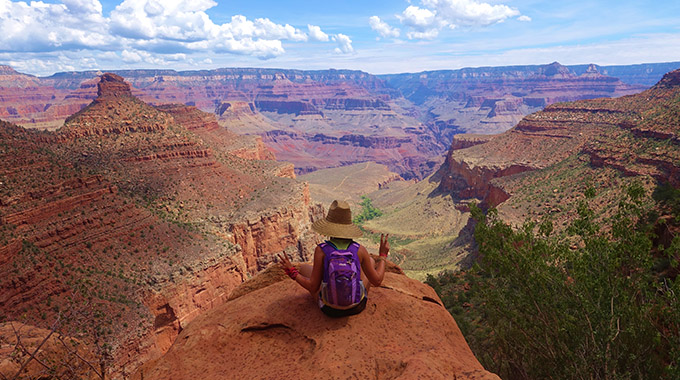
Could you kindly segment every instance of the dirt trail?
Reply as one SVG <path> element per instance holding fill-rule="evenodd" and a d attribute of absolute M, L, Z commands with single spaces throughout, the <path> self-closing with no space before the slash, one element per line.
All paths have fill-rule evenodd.
<path fill-rule="evenodd" d="M 349 177 L 349 175 L 348 175 L 344 177 L 340 184 L 333 188 L 333 190 L 336 190 L 341 187 L 344 183 Z M 368 169 L 370 162 L 366 162 L 366 166 L 362 169 L 355 173 L 353 174 L 359 173 Z"/>

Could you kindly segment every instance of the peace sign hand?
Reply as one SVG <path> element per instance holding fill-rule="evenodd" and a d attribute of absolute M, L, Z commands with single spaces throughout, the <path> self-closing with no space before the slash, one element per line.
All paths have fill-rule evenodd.
<path fill-rule="evenodd" d="M 295 279 L 299 273 L 297 269 L 293 266 L 289 259 L 287 254 L 284 252 L 280 254 L 277 255 L 280 261 L 280 264 L 283 269 L 287 275 L 291 278 L 295 280 Z"/>
<path fill-rule="evenodd" d="M 289 271 L 293 266 L 289 259 L 287 254 L 284 252 L 280 254 L 277 254 L 278 259 L 281 266 L 284 270 Z"/>
<path fill-rule="evenodd" d="M 381 234 L 380 241 L 379 256 L 382 257 L 387 257 L 389 252 L 390 246 L 388 240 L 389 234 Z"/>

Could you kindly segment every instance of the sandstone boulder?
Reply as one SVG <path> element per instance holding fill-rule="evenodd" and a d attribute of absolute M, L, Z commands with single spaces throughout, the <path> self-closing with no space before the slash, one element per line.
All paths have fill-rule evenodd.
<path fill-rule="evenodd" d="M 145 364 L 135 375 L 134 379 L 226 379 L 230 378 L 269 379 L 329 378 L 334 379 L 499 379 L 496 375 L 487 372 L 475 358 L 455 322 L 433 290 L 428 286 L 397 273 L 387 273 L 381 287 L 371 289 L 366 310 L 355 316 L 333 319 L 322 313 L 305 290 L 293 281 L 283 277 L 279 268 L 270 268 L 235 290 L 230 301 L 197 318 L 182 331 L 168 353 L 159 359 Z"/>

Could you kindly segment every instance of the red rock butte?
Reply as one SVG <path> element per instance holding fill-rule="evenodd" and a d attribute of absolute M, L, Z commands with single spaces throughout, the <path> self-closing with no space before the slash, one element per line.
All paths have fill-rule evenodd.
<path fill-rule="evenodd" d="M 100 80 L 97 86 L 98 90 L 97 94 L 99 98 L 106 97 L 117 97 L 132 96 L 129 84 L 125 82 L 121 76 L 111 73 L 106 73 L 102 75 Z"/>

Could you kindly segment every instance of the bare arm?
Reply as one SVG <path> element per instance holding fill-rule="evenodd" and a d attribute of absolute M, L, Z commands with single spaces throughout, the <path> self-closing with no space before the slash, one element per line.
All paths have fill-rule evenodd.
<path fill-rule="evenodd" d="M 385 268 L 385 259 L 389 251 L 389 244 L 387 240 L 388 235 L 386 236 L 381 234 L 381 240 L 379 252 L 380 258 L 376 269 L 373 267 L 369 253 L 363 246 L 360 246 L 358 253 L 362 268 L 370 283 L 374 286 L 380 286 L 384 278 Z"/>
<path fill-rule="evenodd" d="M 317 246 L 314 253 L 314 258 L 311 278 L 307 278 L 301 274 L 297 275 L 294 280 L 303 287 L 312 293 L 313 293 L 319 290 L 321 284 L 323 273 L 323 266 L 324 254 L 321 248 Z M 281 265 L 284 269 L 293 267 L 285 253 L 282 255 L 278 255 Z"/>

